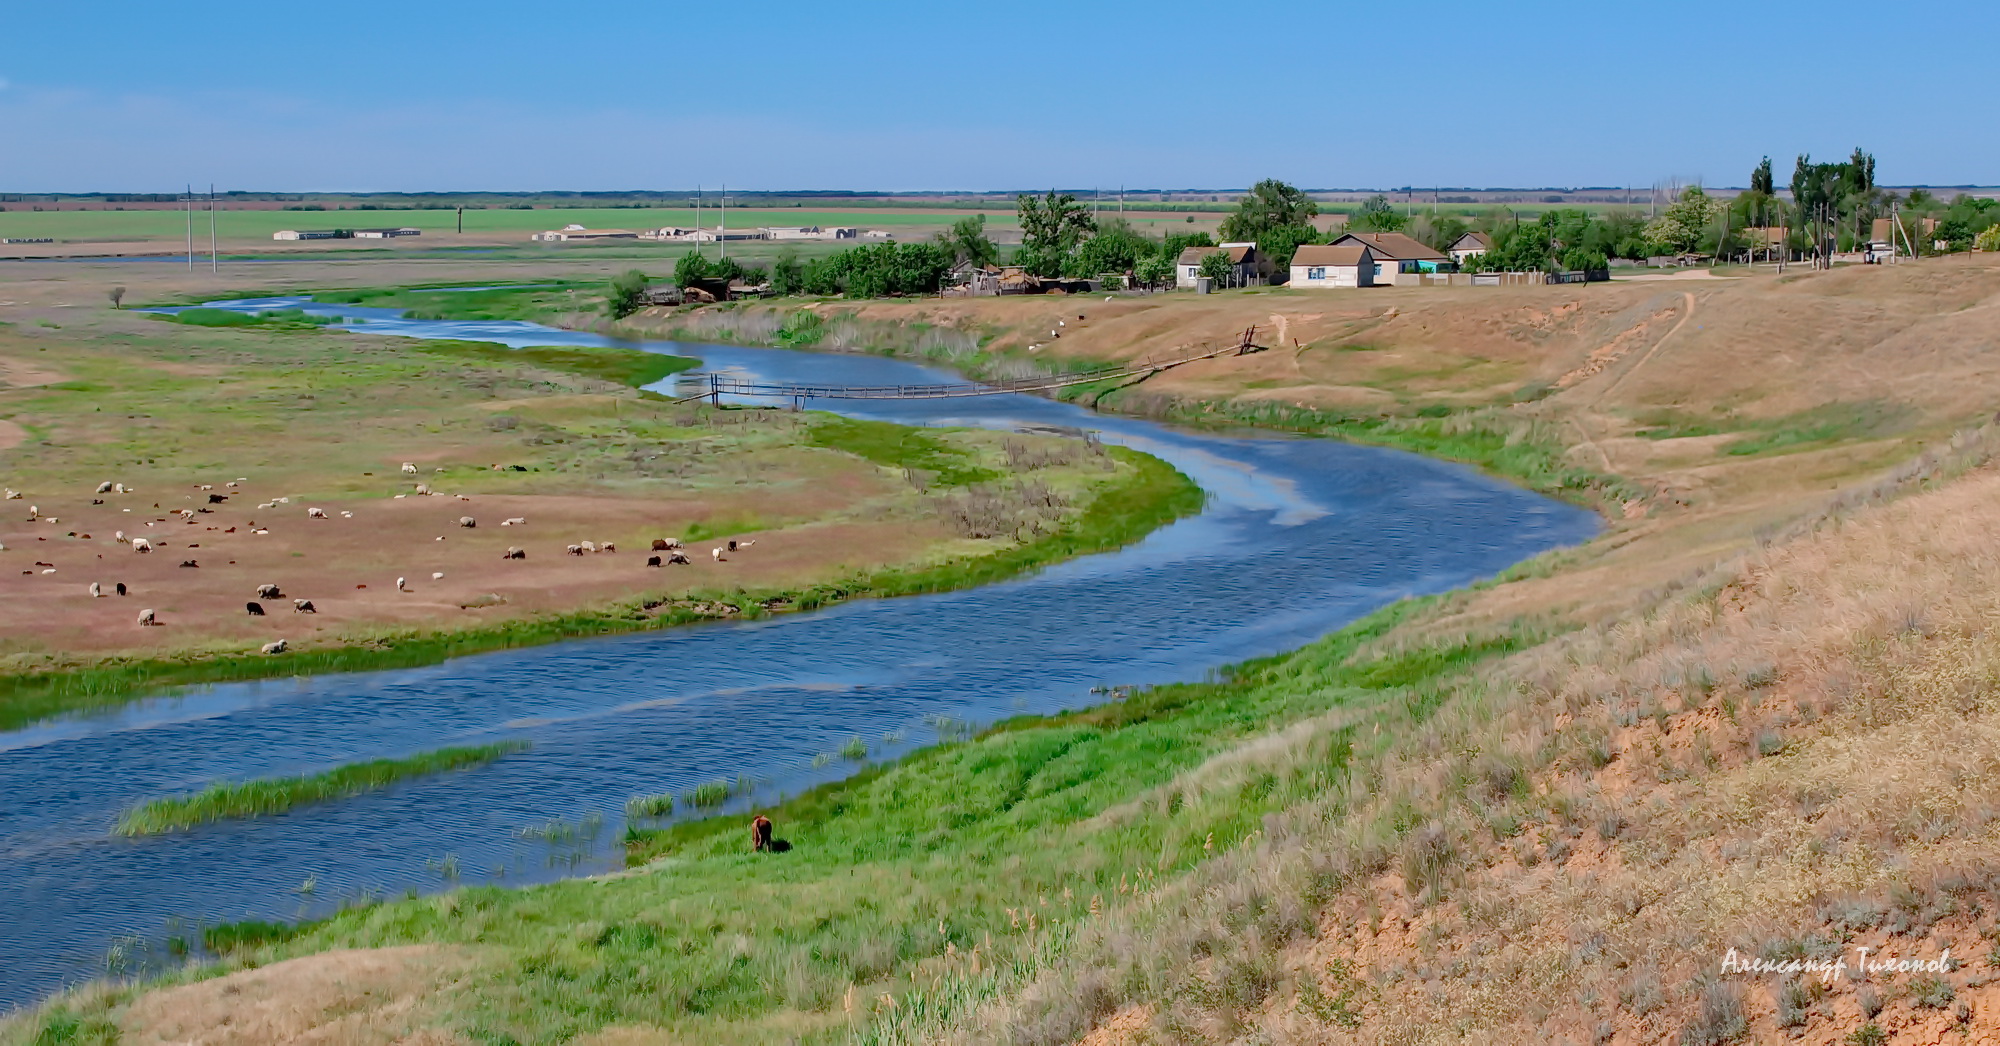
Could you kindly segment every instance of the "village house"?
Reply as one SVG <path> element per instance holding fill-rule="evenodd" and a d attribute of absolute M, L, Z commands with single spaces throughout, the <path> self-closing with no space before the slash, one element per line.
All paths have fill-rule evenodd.
<path fill-rule="evenodd" d="M 1493 243 L 1490 235 L 1480 232 L 1467 232 L 1456 240 L 1449 248 L 1449 253 L 1454 264 L 1461 264 L 1469 258 L 1481 256 L 1493 248 Z"/>
<path fill-rule="evenodd" d="M 629 230 L 595 230 L 587 229 L 580 225 L 570 224 L 559 230 L 541 232 L 531 235 L 532 240 L 542 242 L 564 242 L 574 240 L 616 239 L 637 239 L 639 234 Z"/>
<path fill-rule="evenodd" d="M 410 227 L 393 228 L 359 229 L 353 231 L 353 238 L 372 239 L 382 239 L 421 235 L 421 230 Z"/>
<path fill-rule="evenodd" d="M 280 230 L 273 234 L 273 240 L 286 241 L 312 240 L 348 238 L 353 234 L 348 230 L 331 229 L 327 230 Z"/>
<path fill-rule="evenodd" d="M 1440 267 L 1451 264 L 1450 257 L 1427 246 L 1407 235 L 1395 232 L 1346 233 L 1334 241 L 1334 246 L 1360 246 L 1368 248 L 1373 258 L 1375 285 L 1421 284 L 1421 274 L 1438 272 Z"/>
<path fill-rule="evenodd" d="M 1247 286 L 1260 281 L 1258 269 L 1259 259 L 1254 244 L 1232 244 L 1222 246 L 1185 248 L 1176 260 L 1176 288 L 1194 288 L 1200 275 L 1203 260 L 1211 255 L 1226 253 L 1230 261 L 1230 274 L 1226 282 L 1226 286 Z"/>
<path fill-rule="evenodd" d="M 1289 286 L 1301 288 L 1359 288 L 1373 286 L 1374 258 L 1368 247 L 1355 245 L 1306 245 L 1298 248 L 1291 262 Z"/>

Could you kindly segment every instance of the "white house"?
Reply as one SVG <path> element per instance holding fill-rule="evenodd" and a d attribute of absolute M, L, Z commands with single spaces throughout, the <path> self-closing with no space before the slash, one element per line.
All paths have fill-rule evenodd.
<path fill-rule="evenodd" d="M 411 236 L 421 236 L 421 230 L 413 227 L 400 227 L 396 228 L 360 229 L 353 231 L 354 238 L 367 239 L 384 239 Z"/>
<path fill-rule="evenodd" d="M 1229 257 L 1231 268 L 1227 286 L 1247 286 L 1257 281 L 1258 256 L 1253 244 L 1237 244 L 1225 246 L 1185 248 L 1176 260 L 1176 287 L 1181 288 L 1193 288 L 1201 274 L 1202 261 L 1210 255 L 1225 253 Z"/>
<path fill-rule="evenodd" d="M 1291 262 L 1289 285 L 1298 288 L 1357 288 L 1374 286 L 1375 259 L 1368 247 L 1356 245 L 1305 245 L 1298 248 Z"/>
<path fill-rule="evenodd" d="M 1493 245 L 1491 237 L 1487 234 L 1479 232 L 1466 232 L 1449 247 L 1449 253 L 1454 263 L 1462 263 L 1469 258 L 1480 256 L 1492 249 Z"/>
<path fill-rule="evenodd" d="M 640 234 L 626 230 L 591 230 L 576 224 L 570 224 L 559 230 L 541 232 L 532 235 L 531 240 L 543 242 L 563 242 L 573 240 L 612 239 L 636 239 Z"/>
<path fill-rule="evenodd" d="M 1396 232 L 1347 233 L 1334 241 L 1334 246 L 1363 246 L 1369 249 L 1374 259 L 1374 274 L 1377 284 L 1421 284 L 1420 273 L 1436 273 L 1439 267 L 1450 263 L 1449 257 L 1404 234 Z"/>

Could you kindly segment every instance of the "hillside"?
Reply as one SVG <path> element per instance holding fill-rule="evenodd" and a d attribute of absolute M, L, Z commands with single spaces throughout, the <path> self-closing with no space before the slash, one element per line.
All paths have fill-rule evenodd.
<path fill-rule="evenodd" d="M 740 823 L 699 822 L 633 838 L 627 874 L 520 891 L 473 888 L 351 912 L 325 924 L 240 939 L 223 970 L 182 975 L 183 984 L 84 991 L 0 1035 L 163 1041 L 1088 1043 L 1745 1042 L 1979 1042 L 2000 1035 L 1993 788 L 2000 763 L 2000 667 L 1987 631 L 2000 609 L 2000 562 L 1985 535 L 2000 516 L 2000 431 L 1983 424 L 2000 400 L 2000 262 L 1979 257 L 1772 279 L 1448 292 L 827 304 L 853 331 L 988 370 L 1016 365 L 1025 347 L 1077 361 L 1150 355 L 1261 325 L 1268 351 L 1178 369 L 1124 390 L 1085 389 L 1106 406 L 1224 424 L 1243 420 L 1451 451 L 1609 510 L 1605 536 L 1457 594 L 1399 605 L 1301 650 L 1205 683 L 1159 688 L 1076 715 L 1019 721 L 794 800 L 774 813 L 784 832 L 814 845 L 779 862 L 743 854 Z M 1955 966 L 1858 978 L 1722 973 L 1729 948 L 1746 958 L 1858 961 L 1857 947 Z M 737 309 L 730 322 L 770 337 L 781 317 Z M 978 353 L 938 326 L 990 336 Z"/>

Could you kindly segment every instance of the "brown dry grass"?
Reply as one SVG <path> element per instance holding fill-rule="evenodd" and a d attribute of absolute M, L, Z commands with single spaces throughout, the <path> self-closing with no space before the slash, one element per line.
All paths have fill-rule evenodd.
<path fill-rule="evenodd" d="M 142 997 L 120 1015 L 121 1041 L 128 1044 L 182 1044 L 194 1046 L 461 1046 L 467 1039 L 425 1024 L 431 998 L 451 989 L 467 965 L 463 957 L 433 947 L 413 946 L 362 951 L 334 951 L 153 992 Z"/>

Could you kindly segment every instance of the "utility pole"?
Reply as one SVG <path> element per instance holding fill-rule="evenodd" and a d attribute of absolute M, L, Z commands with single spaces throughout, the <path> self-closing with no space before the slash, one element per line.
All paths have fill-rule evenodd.
<path fill-rule="evenodd" d="M 720 257 L 726 259 L 727 255 L 726 238 L 726 213 L 727 203 L 726 182 L 721 186 L 720 199 L 720 216 L 718 239 Z"/>
<path fill-rule="evenodd" d="M 463 217 L 464 209 L 463 205 L 459 205 L 456 209 L 457 233 L 462 236 L 463 230 Z"/>
<path fill-rule="evenodd" d="M 701 242 L 698 237 L 702 230 L 701 219 L 702 190 L 698 183 L 694 209 L 696 238 L 695 243 L 697 256 L 701 256 L 702 252 Z"/>
<path fill-rule="evenodd" d="M 217 242 L 215 208 L 215 195 L 214 184 L 211 183 L 209 198 L 209 220 L 211 236 L 211 275 L 219 273 L 219 262 L 217 250 Z"/>
<path fill-rule="evenodd" d="M 192 189 L 190 182 L 186 188 L 184 199 L 184 205 L 186 221 L 187 267 L 189 272 L 193 271 L 193 248 Z"/>

